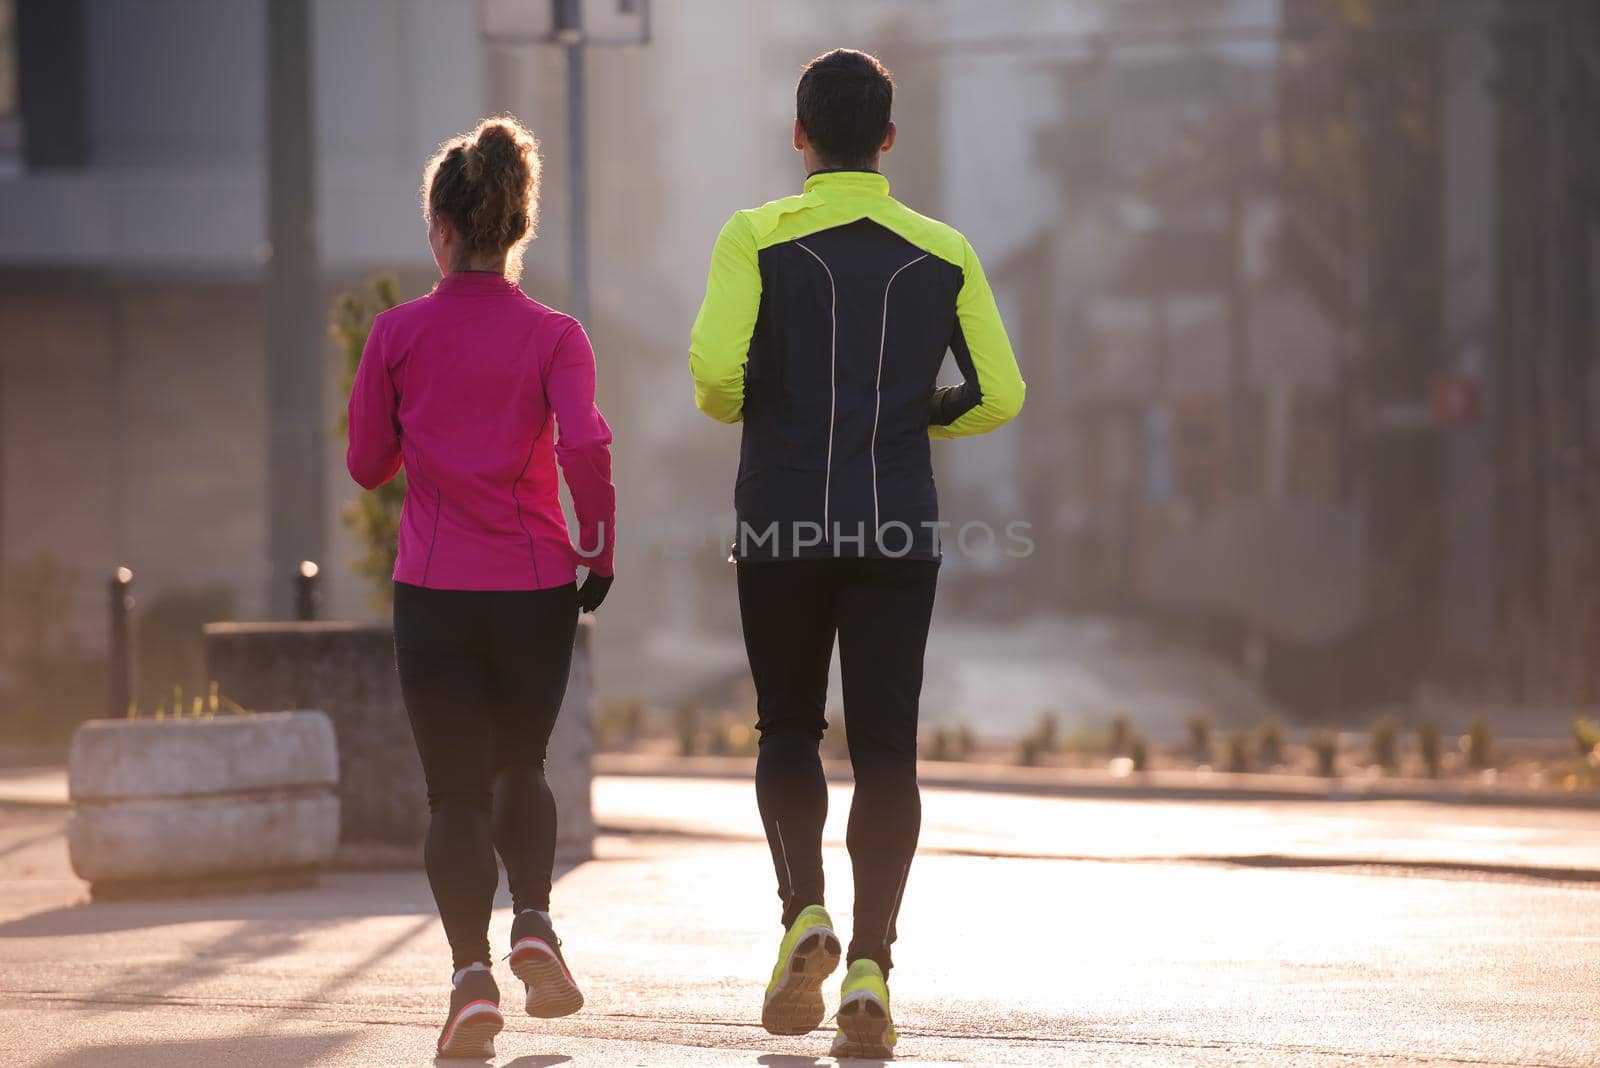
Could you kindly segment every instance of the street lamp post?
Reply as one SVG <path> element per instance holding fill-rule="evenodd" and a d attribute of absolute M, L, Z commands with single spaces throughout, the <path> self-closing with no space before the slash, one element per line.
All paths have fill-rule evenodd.
<path fill-rule="evenodd" d="M 569 191 L 569 312 L 582 322 L 590 312 L 585 60 L 588 46 L 642 45 L 650 39 L 649 0 L 513 0 L 482 0 L 483 34 L 488 41 L 505 44 L 558 44 L 564 49 L 566 66 L 567 159 Z"/>
<path fill-rule="evenodd" d="M 585 55 L 581 0 L 555 0 L 555 38 L 564 45 L 566 56 L 569 207 L 569 257 L 570 313 L 581 322 L 587 322 L 589 307 L 589 258 L 587 212 L 587 173 Z"/>

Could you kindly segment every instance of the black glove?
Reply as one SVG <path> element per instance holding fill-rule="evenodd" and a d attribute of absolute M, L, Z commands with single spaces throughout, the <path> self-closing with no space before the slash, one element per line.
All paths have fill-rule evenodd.
<path fill-rule="evenodd" d="M 601 576 L 590 570 L 577 592 L 580 611 L 594 613 L 606 597 L 614 581 L 614 576 Z"/>

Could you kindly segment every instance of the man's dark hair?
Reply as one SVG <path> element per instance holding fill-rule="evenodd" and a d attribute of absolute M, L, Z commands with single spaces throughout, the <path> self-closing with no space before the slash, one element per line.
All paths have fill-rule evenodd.
<path fill-rule="evenodd" d="M 811 144 L 830 166 L 843 169 L 864 169 L 871 166 L 890 124 L 894 84 L 891 74 L 875 57 L 859 51 L 840 48 L 818 56 L 806 65 L 797 85 L 797 118 Z"/>

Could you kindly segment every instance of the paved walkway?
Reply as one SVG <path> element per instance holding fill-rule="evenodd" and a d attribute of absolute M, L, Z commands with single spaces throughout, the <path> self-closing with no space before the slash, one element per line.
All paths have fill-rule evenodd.
<path fill-rule="evenodd" d="M 1600 817 L 1586 813 L 1407 805 L 1199 805 L 1061 800 L 928 790 L 926 843 L 902 915 L 895 988 L 904 1062 L 985 1064 L 1446 1062 L 1591 1065 L 1600 1046 L 1599 885 L 1558 877 L 1559 869 L 1600 869 Z M 31 1066 L 428 1064 L 449 966 L 423 877 L 415 872 L 329 874 L 318 889 L 256 896 L 90 906 L 66 866 L 59 809 L 0 809 L 0 1064 Z M 590 1004 L 581 1015 L 545 1024 L 510 1013 L 499 1065 L 763 1065 L 800 1068 L 826 1062 L 827 1035 L 774 1039 L 757 1026 L 757 1006 L 777 934 L 764 846 L 754 839 L 749 786 L 688 780 L 601 779 L 596 791 L 601 857 L 561 877 L 555 909 Z M 836 920 L 849 924 L 848 859 L 833 845 L 826 857 Z M 1509 856 L 1537 874 L 1478 872 Z M 1369 852 L 1386 866 L 1325 868 L 1336 856 L 1357 863 Z M 845 797 L 834 803 L 830 830 L 842 829 Z M 504 908 L 494 916 L 498 940 L 510 923 Z M 1277 867 L 1249 861 L 1249 856 L 1290 858 Z"/>

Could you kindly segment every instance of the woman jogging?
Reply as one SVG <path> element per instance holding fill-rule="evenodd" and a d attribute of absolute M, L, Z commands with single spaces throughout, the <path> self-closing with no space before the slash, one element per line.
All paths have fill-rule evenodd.
<path fill-rule="evenodd" d="M 543 769 L 548 741 L 566 689 L 578 613 L 597 609 L 612 583 L 615 503 L 607 424 L 595 406 L 595 358 L 580 323 L 527 297 L 518 289 L 522 250 L 535 231 L 540 167 L 535 138 L 512 117 L 493 118 L 444 143 L 426 166 L 422 194 L 429 243 L 442 277 L 431 293 L 376 317 L 350 396 L 348 468 L 355 481 L 371 490 L 405 469 L 408 481 L 394 575 L 394 632 L 402 693 L 426 777 L 431 816 L 424 862 L 453 956 L 453 992 L 437 1051 L 446 1056 L 487 1056 L 503 1023 L 487 933 L 497 881 L 496 851 L 507 870 L 514 908 L 510 968 L 526 986 L 526 1011 L 546 1019 L 576 1012 L 584 1000 L 563 958 L 549 915 L 557 816 Z M 558 497 L 557 464 L 565 477 L 580 528 L 577 548 L 571 542 Z M 575 583 L 580 564 L 589 570 L 581 587 Z"/>

